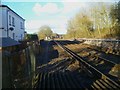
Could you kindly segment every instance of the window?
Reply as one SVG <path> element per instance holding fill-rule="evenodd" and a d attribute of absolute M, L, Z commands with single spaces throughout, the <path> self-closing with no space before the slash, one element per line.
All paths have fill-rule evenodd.
<path fill-rule="evenodd" d="M 15 39 L 15 33 L 13 33 L 13 39 Z"/>
<path fill-rule="evenodd" d="M 21 33 L 21 39 L 22 41 L 23 36 Z"/>
<path fill-rule="evenodd" d="M 12 19 L 12 26 L 15 26 L 15 20 L 13 16 Z"/>
<path fill-rule="evenodd" d="M 9 14 L 9 25 L 11 25 L 11 16 Z"/>
<path fill-rule="evenodd" d="M 20 28 L 23 29 L 22 24 L 22 22 L 20 22 Z"/>

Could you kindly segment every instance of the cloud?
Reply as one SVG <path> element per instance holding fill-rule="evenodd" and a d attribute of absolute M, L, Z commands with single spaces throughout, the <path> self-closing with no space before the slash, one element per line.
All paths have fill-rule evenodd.
<path fill-rule="evenodd" d="M 54 3 L 47 3 L 44 5 L 40 3 L 35 3 L 34 7 L 31 9 L 37 14 L 35 15 L 39 15 L 39 19 L 37 20 L 30 20 L 26 21 L 26 30 L 30 33 L 38 32 L 39 28 L 43 25 L 48 25 L 52 28 L 53 32 L 60 33 L 66 33 L 67 21 L 72 17 L 78 12 L 90 12 L 88 11 L 89 9 L 92 5 L 92 3 L 88 2 L 80 2 L 80 0 L 73 0 L 72 2 L 69 0 L 64 0 L 60 2 L 59 6 L 58 8 L 58 4 Z M 50 15 L 51 14 L 53 15 Z"/>
<path fill-rule="evenodd" d="M 62 0 L 61 2 L 116 2 L 120 0 Z M 60 2 L 60 1 L 59 2 Z"/>
<path fill-rule="evenodd" d="M 52 28 L 53 32 L 60 33 L 66 33 L 66 24 L 68 19 L 69 18 L 64 16 L 60 16 L 58 17 L 49 19 L 39 20 L 32 20 L 26 21 L 26 25 L 25 23 L 26 27 L 25 25 L 27 32 L 31 33 L 38 32 L 40 27 L 43 25 L 48 25 Z"/>
<path fill-rule="evenodd" d="M 84 8 L 87 7 L 87 4 L 82 2 L 77 2 L 77 0 L 74 1 L 76 2 L 66 2 L 68 1 L 62 2 L 63 6 L 64 7 L 59 8 L 56 3 L 48 3 L 44 5 L 40 4 L 41 3 L 36 3 L 32 9 L 36 14 L 37 16 L 38 14 L 41 18 L 43 14 L 45 16 L 41 19 L 37 20 L 30 20 L 26 22 L 26 25 L 27 31 L 32 33 L 33 32 L 38 32 L 38 29 L 43 25 L 48 25 L 52 28 L 53 32 L 60 33 L 66 33 L 67 30 L 66 29 L 67 22 L 72 16 L 72 14 L 76 14 L 74 13 L 80 10 L 80 8 Z M 59 13 L 56 17 L 54 14 L 57 13 L 59 12 Z M 49 14 L 53 14 L 52 16 L 54 17 L 50 17 L 50 15 Z M 47 14 L 45 14 L 46 12 Z"/>
<path fill-rule="evenodd" d="M 87 8 L 88 7 L 87 3 L 83 2 L 76 2 L 79 0 L 75 0 L 75 2 L 68 2 L 68 0 L 65 0 L 65 2 L 63 2 L 64 7 L 62 11 L 62 13 L 66 14 L 69 13 L 76 12 L 80 10 L 80 9 Z"/>
<path fill-rule="evenodd" d="M 58 4 L 52 3 L 48 3 L 43 6 L 41 4 L 37 3 L 36 3 L 33 8 L 32 10 L 38 15 L 41 13 L 55 14 L 56 13 L 60 11 L 60 10 L 57 5 Z"/>
<path fill-rule="evenodd" d="M 40 3 L 36 3 L 32 9 L 36 14 L 36 15 L 40 15 L 44 13 L 50 14 L 54 14 L 60 12 L 63 14 L 67 14 L 73 12 L 80 10 L 79 9 L 88 7 L 86 3 L 84 2 L 79 2 L 79 0 L 74 0 L 74 2 L 70 2 L 69 0 L 64 0 L 63 2 L 62 0 L 63 7 L 61 8 L 58 7 L 57 4 L 53 3 L 48 3 L 42 6 Z"/>
<path fill-rule="evenodd" d="M 63 1 L 59 0 L 2 0 L 2 2 L 76 2 L 74 1 L 83 2 L 112 2 L 117 1 L 118 2 L 120 0 L 61 0 Z"/>

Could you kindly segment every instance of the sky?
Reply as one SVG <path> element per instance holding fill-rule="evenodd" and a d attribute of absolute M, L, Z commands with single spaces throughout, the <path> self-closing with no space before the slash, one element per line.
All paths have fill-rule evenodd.
<path fill-rule="evenodd" d="M 68 20 L 73 17 L 76 13 L 81 11 L 82 12 L 91 7 L 93 2 L 116 2 L 120 0 L 2 0 L 2 4 L 6 5 L 16 12 L 18 14 L 25 19 L 25 29 L 27 32 L 28 33 L 36 33 L 38 32 L 40 27 L 44 25 L 46 25 L 50 26 L 53 32 L 56 33 L 61 34 L 65 34 L 67 31 L 67 24 Z"/>

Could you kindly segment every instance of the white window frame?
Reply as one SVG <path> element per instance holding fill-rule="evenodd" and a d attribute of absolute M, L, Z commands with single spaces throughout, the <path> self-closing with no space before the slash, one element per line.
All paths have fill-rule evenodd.
<path fill-rule="evenodd" d="M 11 25 L 11 15 L 9 15 L 9 25 Z"/>
<path fill-rule="evenodd" d="M 16 18 L 12 17 L 12 26 L 16 27 L 15 26 L 15 19 Z"/>
<path fill-rule="evenodd" d="M 23 29 L 23 26 L 21 21 L 20 24 L 20 28 Z"/>

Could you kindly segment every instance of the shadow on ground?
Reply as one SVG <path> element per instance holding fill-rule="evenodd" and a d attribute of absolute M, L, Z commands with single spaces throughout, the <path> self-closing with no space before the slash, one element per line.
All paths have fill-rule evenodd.
<path fill-rule="evenodd" d="M 53 45 L 54 45 L 56 44 L 52 41 L 40 41 L 40 55 L 38 55 L 37 60 L 36 64 L 37 62 L 37 67 L 39 65 L 46 64 L 52 60 L 52 59 L 57 58 L 58 58 L 59 54 L 57 49 L 56 51 L 53 47 Z"/>

